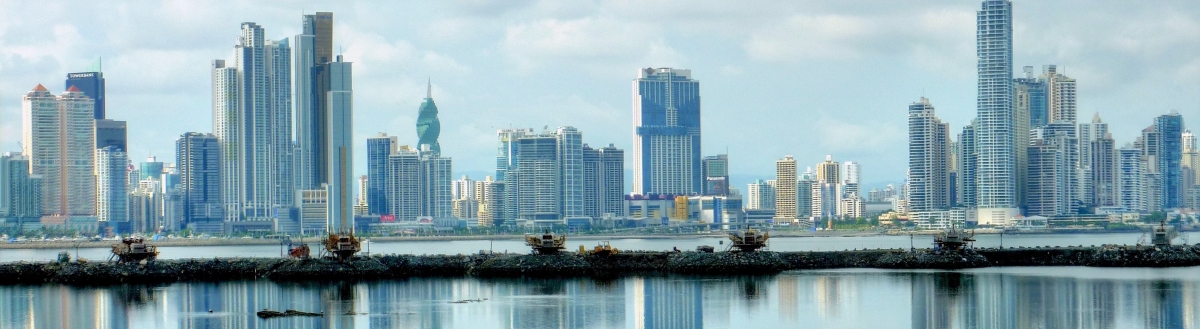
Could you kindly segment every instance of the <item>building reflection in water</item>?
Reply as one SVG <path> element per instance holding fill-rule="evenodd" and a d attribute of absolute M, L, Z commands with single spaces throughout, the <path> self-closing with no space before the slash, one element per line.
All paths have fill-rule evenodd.
<path fill-rule="evenodd" d="M 1181 269 L 1174 280 L 1152 272 L 1124 270 L 1131 277 L 1100 279 L 1050 275 L 1058 271 L 1081 271 L 1076 268 L 1048 268 L 1037 274 L 999 270 L 901 272 L 872 270 L 796 272 L 764 277 L 632 277 L 604 280 L 582 279 L 528 279 L 416 278 L 392 281 L 295 283 L 262 281 L 211 283 L 182 283 L 163 286 L 123 285 L 101 287 L 39 286 L 0 286 L 0 328 L 500 328 L 638 328 L 767 327 L 840 327 L 851 326 L 933 328 L 1168 328 L 1195 327 L 1200 291 L 1195 270 Z M 259 319 L 254 312 L 264 309 L 321 312 L 327 316 Z"/>

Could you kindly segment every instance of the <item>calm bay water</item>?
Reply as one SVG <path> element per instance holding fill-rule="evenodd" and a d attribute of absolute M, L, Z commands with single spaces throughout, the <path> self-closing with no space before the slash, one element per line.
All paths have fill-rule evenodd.
<path fill-rule="evenodd" d="M 279 283 L 264 281 L 216 283 L 180 283 L 162 286 L 119 286 L 84 288 L 53 285 L 0 287 L 0 328 L 10 328 L 741 328 L 1194 328 L 1200 320 L 1200 268 L 1154 269 L 1059 268 L 982 269 L 962 271 L 896 271 L 874 270 L 789 272 L 773 276 L 747 277 L 632 277 L 609 280 L 579 279 L 536 279 L 416 278 L 407 280 L 348 283 Z M 277 310 L 292 309 L 325 313 L 325 317 L 258 319 L 254 312 L 264 308 Z"/>
<path fill-rule="evenodd" d="M 863 237 L 777 237 L 770 240 L 769 250 L 780 251 L 825 251 L 886 248 L 930 247 L 932 240 L 930 236 L 888 236 L 867 236 Z M 407 241 L 374 242 L 364 245 L 364 251 L 387 254 L 468 254 L 486 250 L 528 253 L 528 249 L 521 240 L 490 240 Z M 1134 245 L 1142 238 L 1142 233 L 1111 233 L 1107 234 L 1034 234 L 976 235 L 975 247 L 1015 247 L 1120 244 Z M 614 247 L 624 250 L 692 250 L 701 245 L 709 245 L 720 248 L 726 247 L 719 242 L 727 242 L 725 238 L 688 238 L 621 239 L 569 238 L 567 248 L 575 250 L 580 244 L 590 248 L 602 240 L 609 240 Z M 232 257 L 280 257 L 283 252 L 280 245 L 236 245 L 226 246 L 159 247 L 161 259 Z M 27 261 L 47 261 L 55 259 L 58 253 L 65 250 L 75 254 L 75 249 L 0 249 L 0 262 Z M 83 248 L 78 250 L 79 256 L 91 260 L 106 260 L 110 253 L 109 248 Z M 1188 232 L 1180 235 L 1188 241 L 1200 242 L 1200 232 Z"/>

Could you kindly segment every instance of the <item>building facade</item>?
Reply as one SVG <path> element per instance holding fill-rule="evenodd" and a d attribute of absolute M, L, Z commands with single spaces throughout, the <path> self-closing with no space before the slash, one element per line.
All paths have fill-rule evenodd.
<path fill-rule="evenodd" d="M 31 166 L 31 174 L 43 177 L 41 202 L 43 215 L 77 216 L 95 216 L 96 187 L 94 171 L 95 151 L 94 101 L 75 88 L 71 89 L 59 96 L 53 96 L 43 85 L 39 85 L 23 97 L 23 120 L 22 153 L 28 155 Z"/>
<path fill-rule="evenodd" d="M 583 196 L 584 216 L 600 218 L 607 214 L 614 216 L 623 216 L 624 204 L 624 151 L 611 144 L 601 148 L 592 148 L 585 143 L 582 148 L 583 162 Z"/>
<path fill-rule="evenodd" d="M 934 108 L 927 99 L 921 97 L 921 100 L 910 105 L 908 113 L 909 131 L 909 171 L 908 180 L 910 188 L 908 204 L 912 211 L 919 212 L 949 209 L 950 205 L 949 147 L 949 125 L 940 121 L 935 112 Z"/>
<path fill-rule="evenodd" d="M 195 227 L 194 223 L 211 223 L 223 221 L 221 162 L 220 144 L 216 136 L 212 134 L 190 132 L 182 135 L 176 142 L 176 162 L 179 173 L 180 215 L 180 227 Z"/>
<path fill-rule="evenodd" d="M 633 194 L 688 194 L 702 192 L 704 178 L 701 168 L 701 131 L 700 116 L 701 106 L 698 81 L 691 78 L 691 70 L 666 68 L 647 68 L 639 70 L 639 77 L 633 81 L 633 135 L 634 171 Z"/>
<path fill-rule="evenodd" d="M 774 223 L 795 223 L 799 221 L 798 213 L 796 204 L 797 198 L 796 188 L 797 174 L 797 162 L 790 154 L 781 159 L 776 161 L 775 212 Z"/>

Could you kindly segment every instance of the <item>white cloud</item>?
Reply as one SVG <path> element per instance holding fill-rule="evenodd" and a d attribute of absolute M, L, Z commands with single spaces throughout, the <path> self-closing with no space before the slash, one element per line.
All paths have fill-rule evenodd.
<path fill-rule="evenodd" d="M 574 20 L 549 19 L 507 27 L 501 48 L 520 71 L 527 72 L 550 67 L 562 67 L 567 63 L 594 70 L 590 73 L 603 73 L 613 69 L 628 69 L 646 65 L 665 66 L 679 64 L 682 56 L 666 43 L 658 27 L 640 24 L 632 24 L 606 18 L 585 18 Z"/>

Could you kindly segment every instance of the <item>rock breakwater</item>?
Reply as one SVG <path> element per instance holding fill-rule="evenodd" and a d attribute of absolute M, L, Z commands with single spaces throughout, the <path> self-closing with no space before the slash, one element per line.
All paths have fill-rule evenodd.
<path fill-rule="evenodd" d="M 999 266 L 1178 267 L 1200 265 L 1200 246 L 1175 246 L 1171 247 L 1093 247 L 986 249 L 946 252 L 925 249 L 913 250 L 877 250 L 814 252 L 703 253 L 699 252 L 625 252 L 604 256 L 569 253 L 554 255 L 483 254 L 475 255 L 378 255 L 360 258 L 345 263 L 321 259 L 303 260 L 260 258 L 162 260 L 137 264 L 58 262 L 37 263 L 23 262 L 0 264 L 0 284 L 26 284 L 59 283 L 81 285 L 96 285 L 130 283 L 160 283 L 180 281 L 223 281 L 264 279 L 288 281 L 385 279 L 424 276 L 467 276 L 490 277 L 535 276 L 605 276 L 669 274 L 741 275 L 774 274 L 782 271 L 851 268 L 917 269 L 960 269 Z"/>

